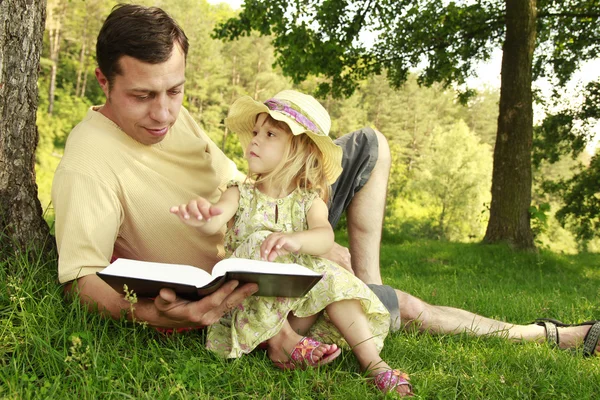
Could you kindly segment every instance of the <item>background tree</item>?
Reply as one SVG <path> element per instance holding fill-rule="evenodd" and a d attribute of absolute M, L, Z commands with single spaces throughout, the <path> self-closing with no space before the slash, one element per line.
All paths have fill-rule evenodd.
<path fill-rule="evenodd" d="M 0 52 L 0 240 L 1 252 L 16 252 L 31 248 L 51 250 L 54 242 L 50 239 L 48 226 L 42 217 L 42 210 L 38 199 L 34 165 L 35 161 L 35 148 L 38 141 L 38 133 L 35 123 L 38 100 L 37 91 L 38 68 L 42 46 L 46 8 L 46 1 L 25 2 L 18 0 L 3 0 L 0 4 Z"/>
<path fill-rule="evenodd" d="M 50 76 L 48 94 L 48 104 L 47 111 L 49 115 L 53 113 L 56 84 L 56 79 L 59 61 L 60 48 L 63 31 L 62 30 L 62 26 L 66 11 L 66 2 L 63 0 L 50 0 L 47 10 L 46 31 L 47 29 L 48 35 L 50 72 Z"/>
<path fill-rule="evenodd" d="M 439 0 L 416 2 L 408 0 L 388 1 L 309 0 L 301 2 L 247 0 L 239 16 L 219 26 L 216 32 L 217 37 L 232 39 L 256 30 L 265 35 L 275 35 L 274 44 L 282 70 L 297 83 L 311 74 L 328 78 L 320 85 L 320 93 L 350 94 L 364 77 L 386 70 L 392 86 L 398 87 L 408 79 L 410 68 L 421 67 L 419 82 L 426 85 L 440 81 L 444 86 L 457 85 L 462 101 L 474 93 L 465 84 L 467 78 L 473 75 L 476 62 L 489 59 L 494 48 L 503 47 L 501 96 L 495 152 L 490 218 L 485 240 L 489 242 L 507 241 L 521 248 L 533 248 L 533 241 L 528 212 L 531 200 L 531 155 L 533 131 L 531 80 L 538 76 L 556 76 L 558 84 L 565 84 L 581 61 L 595 58 L 600 47 L 600 2 L 585 0 L 568 0 L 559 2 L 551 0 L 494 0 L 456 3 Z M 372 46 L 366 46 L 360 35 L 371 31 L 377 36 Z"/>
<path fill-rule="evenodd" d="M 482 236 L 482 228 L 479 219 L 484 208 L 483 205 L 489 201 L 492 153 L 489 144 L 481 143 L 479 138 L 472 132 L 464 122 L 460 121 L 448 129 L 443 129 L 438 126 L 433 130 L 431 145 L 427 150 L 427 154 L 417 172 L 419 179 L 415 179 L 413 185 L 422 188 L 428 195 L 425 200 L 436 207 L 431 208 L 434 214 L 435 221 L 434 230 L 439 237 L 448 240 L 459 240 L 465 237 L 477 238 Z"/>
<path fill-rule="evenodd" d="M 455 150 L 456 145 L 437 145 L 436 140 L 444 137 L 435 132 L 450 132 L 464 121 L 475 136 L 493 148 L 498 120 L 499 90 L 485 88 L 477 92 L 464 106 L 456 101 L 455 87 L 434 83 L 429 87 L 418 85 L 417 76 L 409 72 L 406 82 L 398 89 L 392 88 L 385 68 L 381 73 L 359 80 L 352 96 L 343 99 L 328 95 L 321 100 L 333 117 L 332 135 L 338 136 L 368 124 L 384 131 L 390 142 L 394 161 L 388 189 L 385 231 L 405 240 L 441 237 L 439 225 L 440 208 L 432 190 L 424 181 L 429 177 L 424 172 L 436 165 L 432 157 L 443 158 L 449 163 L 459 162 L 462 153 Z M 328 77 L 310 75 L 300 85 L 283 76 L 281 68 L 273 64 L 276 55 L 269 36 L 259 37 L 258 32 L 227 43 L 209 37 L 215 25 L 234 16 L 235 12 L 226 4 L 212 5 L 203 0 L 137 0 L 147 5 L 158 5 L 174 16 L 186 31 L 191 44 L 186 71 L 186 94 L 184 104 L 213 140 L 243 169 L 245 165 L 236 135 L 227 135 L 222 122 L 233 99 L 245 93 L 262 101 L 282 89 L 293 88 L 312 93 L 323 83 L 332 83 Z M 93 49 L 100 25 L 116 1 L 97 0 L 75 1 L 62 0 L 66 5 L 57 67 L 53 114 L 47 113 L 51 72 L 49 32 L 45 35 L 41 67 L 38 80 L 39 100 L 37 115 L 39 138 L 36 154 L 36 179 L 45 219 L 53 227 L 53 212 L 50 197 L 52 178 L 63 151 L 68 133 L 84 116 L 91 105 L 103 104 L 104 95 L 95 81 L 93 71 L 96 66 Z M 534 171 L 536 184 L 533 201 L 534 205 L 551 204 L 547 226 L 542 233 L 535 222 L 536 243 L 551 250 L 574 252 L 586 246 L 592 251 L 600 250 L 600 241 L 576 239 L 555 220 L 553 212 L 563 205 L 558 195 L 549 193 L 540 183 L 541 179 L 570 179 L 574 174 L 568 169 L 576 163 L 565 158 L 563 154 L 575 141 L 564 134 L 555 154 L 560 163 L 549 166 L 546 158 L 542 167 Z M 452 229 L 445 230 L 444 237 L 456 241 L 481 240 L 488 219 L 487 204 L 462 202 L 458 207 L 464 217 L 453 218 L 466 224 L 450 222 Z M 546 141 L 540 133 L 557 129 L 558 123 L 546 123 L 536 130 L 535 147 L 553 149 L 552 140 Z M 451 169 L 439 168 L 435 177 L 444 180 L 452 173 Z M 479 175 L 479 168 L 465 171 L 464 179 Z M 490 181 L 479 176 L 481 187 L 490 188 Z M 577 157 L 585 166 L 589 165 L 589 158 Z M 568 225 L 578 226 L 579 219 L 571 219 Z M 570 120 L 573 128 L 581 125 L 577 120 Z M 86 47 L 92 50 L 82 62 Z M 597 103 L 593 97 L 587 96 L 590 103 Z M 557 116 L 567 112 L 552 110 Z"/>

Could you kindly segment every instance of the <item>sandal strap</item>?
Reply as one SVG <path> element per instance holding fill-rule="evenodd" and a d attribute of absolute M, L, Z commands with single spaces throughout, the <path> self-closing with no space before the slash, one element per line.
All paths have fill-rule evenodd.
<path fill-rule="evenodd" d="M 374 378 L 373 383 L 383 392 L 389 392 L 395 390 L 396 387 L 404 385 L 408 386 L 410 393 L 409 395 L 412 394 L 412 386 L 409 382 L 409 376 L 405 373 L 396 369 L 394 370 L 389 370 L 383 371 L 377 374 Z"/>
<path fill-rule="evenodd" d="M 303 337 L 296 345 L 292 351 L 289 356 L 290 360 L 296 362 L 303 362 L 307 359 L 305 359 L 305 354 L 302 353 L 302 348 L 309 344 L 309 347 L 312 343 L 310 341 L 311 338 L 307 337 Z M 314 347 L 310 352 L 309 356 L 311 361 L 312 361 L 312 352 L 314 351 Z"/>
<path fill-rule="evenodd" d="M 546 331 L 546 338 L 547 342 L 553 346 L 558 346 L 559 340 L 558 335 L 558 331 L 557 327 L 555 323 L 549 320 L 545 319 L 541 319 L 536 321 L 536 325 L 544 326 Z"/>
<path fill-rule="evenodd" d="M 584 341 L 583 350 L 583 355 L 587 357 L 594 356 L 598 342 L 600 338 L 600 321 L 593 324 L 585 337 Z"/>

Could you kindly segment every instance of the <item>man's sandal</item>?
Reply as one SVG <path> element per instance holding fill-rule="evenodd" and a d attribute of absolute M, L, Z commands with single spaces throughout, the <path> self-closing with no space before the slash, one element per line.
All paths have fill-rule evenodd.
<path fill-rule="evenodd" d="M 373 379 L 373 382 L 378 389 L 385 394 L 389 392 L 396 392 L 404 396 L 413 396 L 412 386 L 409 382 L 410 378 L 407 374 L 396 369 L 379 372 Z M 399 390 L 401 386 L 407 386 L 410 391 L 407 393 L 403 393 Z"/>
<path fill-rule="evenodd" d="M 284 362 L 274 361 L 274 365 L 283 370 L 293 370 L 297 368 L 315 367 L 330 363 L 341 354 L 341 349 L 336 346 L 334 351 L 328 353 L 324 353 L 318 360 L 314 361 L 313 356 L 313 351 L 324 344 L 314 339 L 307 337 L 303 337 L 296 345 L 289 355 L 289 360 Z"/>
<path fill-rule="evenodd" d="M 566 324 L 560 321 L 552 319 L 542 318 L 535 321 L 536 325 L 544 326 L 546 330 L 546 340 L 551 344 L 558 347 L 559 339 L 557 327 L 573 327 L 577 326 L 592 325 L 584 338 L 583 349 L 583 357 L 590 357 L 596 355 L 596 348 L 600 339 L 600 321 L 594 320 L 576 324 Z"/>

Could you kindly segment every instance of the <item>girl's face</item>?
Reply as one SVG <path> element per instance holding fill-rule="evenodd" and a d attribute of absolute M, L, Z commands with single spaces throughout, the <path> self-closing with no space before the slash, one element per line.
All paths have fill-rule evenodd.
<path fill-rule="evenodd" d="M 272 119 L 265 112 L 258 115 L 253 131 L 253 137 L 245 152 L 245 156 L 248 161 L 249 171 L 254 174 L 266 175 L 274 170 L 282 160 L 286 147 L 292 136 L 291 132 L 276 125 Z"/>

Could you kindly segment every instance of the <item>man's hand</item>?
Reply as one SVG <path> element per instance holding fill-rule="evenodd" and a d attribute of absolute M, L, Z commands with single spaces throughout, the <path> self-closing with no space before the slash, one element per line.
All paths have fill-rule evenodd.
<path fill-rule="evenodd" d="M 348 248 L 342 246 L 334 242 L 332 249 L 327 253 L 321 256 L 331 261 L 336 263 L 350 272 L 354 274 L 351 263 L 351 256 Z"/>
<path fill-rule="evenodd" d="M 190 301 L 178 298 L 173 290 L 165 288 L 161 289 L 160 294 L 154 299 L 154 304 L 159 313 L 164 319 L 168 320 L 167 327 L 175 327 L 196 325 L 197 326 L 205 326 L 215 324 L 226 313 L 234 309 L 248 297 L 258 290 L 258 285 L 250 283 L 238 288 L 238 281 L 229 281 L 215 292 L 197 301 Z"/>
<path fill-rule="evenodd" d="M 202 326 L 214 324 L 227 312 L 233 309 L 258 290 L 258 286 L 254 284 L 246 284 L 238 288 L 238 281 L 229 281 L 212 294 L 194 302 L 178 298 L 171 289 L 162 289 L 159 295 L 154 300 L 146 298 L 138 298 L 138 302 L 133 307 L 133 315 L 131 315 L 132 305 L 98 276 L 93 273 L 80 278 L 75 282 L 71 282 L 65 285 L 65 294 L 77 293 L 79 300 L 91 310 L 98 310 L 103 314 L 119 320 L 124 313 L 138 321 L 145 321 L 152 326 L 170 328 Z"/>

